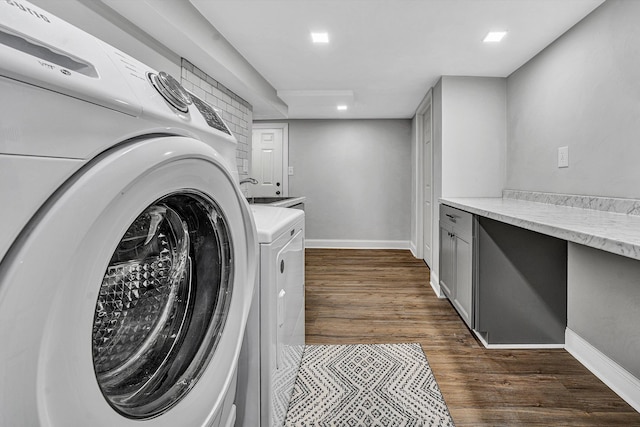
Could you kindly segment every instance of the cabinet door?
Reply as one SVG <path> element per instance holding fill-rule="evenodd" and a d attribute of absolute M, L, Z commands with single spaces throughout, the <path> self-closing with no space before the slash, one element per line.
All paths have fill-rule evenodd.
<path fill-rule="evenodd" d="M 440 275 L 439 279 L 441 288 L 450 300 L 453 300 L 455 289 L 455 273 L 454 269 L 455 259 L 454 242 L 451 231 L 441 225 L 440 230 Z"/>
<path fill-rule="evenodd" d="M 460 315 L 468 326 L 473 328 L 471 312 L 472 313 L 473 294 L 472 267 L 472 247 L 471 243 L 456 235 L 454 239 L 455 263 L 455 284 L 454 303 Z"/>

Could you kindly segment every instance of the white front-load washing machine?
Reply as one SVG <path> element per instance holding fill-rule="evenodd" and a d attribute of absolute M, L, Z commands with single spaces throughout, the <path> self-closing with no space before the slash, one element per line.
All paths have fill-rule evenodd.
<path fill-rule="evenodd" d="M 254 215 L 260 246 L 260 277 L 252 304 L 239 363 L 238 393 L 237 398 L 239 424 L 244 427 L 281 427 L 284 422 L 303 354 L 305 342 L 305 333 L 304 246 L 305 216 L 302 210 L 260 205 L 252 205 L 251 209 Z"/>
<path fill-rule="evenodd" d="M 237 361 L 256 279 L 258 243 L 251 213 L 237 183 L 234 136 L 211 107 L 183 89 L 177 81 L 165 73 L 159 73 L 114 48 L 22 0 L 0 1 L 0 224 L 0 426 L 231 426 L 234 422 Z"/>

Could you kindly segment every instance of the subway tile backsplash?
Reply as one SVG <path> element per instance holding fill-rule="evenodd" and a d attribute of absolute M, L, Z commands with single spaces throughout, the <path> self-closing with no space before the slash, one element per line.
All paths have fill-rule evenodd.
<path fill-rule="evenodd" d="M 250 162 L 252 110 L 252 105 L 234 93 L 183 57 L 181 82 L 184 87 L 220 111 L 223 118 L 238 141 L 236 152 L 237 167 L 241 178 L 248 177 L 248 173 L 243 172 L 242 166 L 245 159 Z"/>

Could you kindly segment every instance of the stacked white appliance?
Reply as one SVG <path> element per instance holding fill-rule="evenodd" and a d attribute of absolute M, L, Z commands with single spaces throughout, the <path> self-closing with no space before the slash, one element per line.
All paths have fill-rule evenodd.
<path fill-rule="evenodd" d="M 235 398 L 237 362 L 255 284 L 258 259 L 257 235 L 249 207 L 239 188 L 235 157 L 236 140 L 211 106 L 184 90 L 172 76 L 155 70 L 24 0 L 0 1 L 0 196 L 2 200 L 0 237 L 0 426 L 233 426 L 235 419 Z"/>
<path fill-rule="evenodd" d="M 252 304 L 240 358 L 237 401 L 238 409 L 238 425 L 246 427 L 280 427 L 284 423 L 303 354 L 305 342 L 305 291 L 304 256 L 305 216 L 302 210 L 260 205 L 252 205 L 260 246 L 260 277 Z"/>

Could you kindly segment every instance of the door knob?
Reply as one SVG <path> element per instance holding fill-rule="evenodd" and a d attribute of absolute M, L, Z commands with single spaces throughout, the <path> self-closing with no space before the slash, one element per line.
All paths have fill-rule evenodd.
<path fill-rule="evenodd" d="M 279 187 L 281 185 L 280 182 L 277 182 L 276 185 L 277 186 Z"/>

